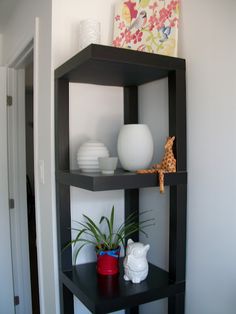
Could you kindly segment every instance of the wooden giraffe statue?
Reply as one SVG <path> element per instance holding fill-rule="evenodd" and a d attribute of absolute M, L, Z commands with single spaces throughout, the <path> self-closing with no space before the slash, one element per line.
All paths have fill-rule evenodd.
<path fill-rule="evenodd" d="M 161 163 L 159 164 L 154 164 L 152 168 L 148 169 L 139 170 L 136 172 L 142 174 L 153 173 L 158 173 L 159 175 L 159 179 L 160 193 L 164 193 L 164 173 L 176 172 L 176 160 L 174 156 L 173 149 L 173 143 L 175 139 L 175 136 L 171 137 L 168 137 L 166 141 L 165 148 L 165 153 Z"/>

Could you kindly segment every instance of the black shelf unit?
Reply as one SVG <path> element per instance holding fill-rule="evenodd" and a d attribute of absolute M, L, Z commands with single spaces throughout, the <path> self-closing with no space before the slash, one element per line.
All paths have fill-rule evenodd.
<path fill-rule="evenodd" d="M 168 314 L 184 314 L 185 280 L 186 232 L 187 173 L 186 168 L 186 98 L 185 75 L 185 60 L 177 58 L 105 46 L 92 44 L 55 70 L 55 142 L 57 209 L 60 289 L 61 313 L 68 314 L 73 314 L 73 294 L 93 313 L 106 313 L 124 308 L 130 314 L 138 313 L 138 305 L 163 298 L 168 298 Z M 71 250 L 67 250 L 61 255 L 61 250 L 71 238 L 69 227 L 71 226 L 70 199 L 70 185 L 93 191 L 101 191 L 119 189 L 125 189 L 125 217 L 138 208 L 139 202 L 139 188 L 158 186 L 158 177 L 154 174 L 143 175 L 117 170 L 114 176 L 97 174 L 84 174 L 77 170 L 69 170 L 69 82 L 79 82 L 111 86 L 122 86 L 124 91 L 124 124 L 133 123 L 138 123 L 138 85 L 168 77 L 169 104 L 169 135 L 175 135 L 176 139 L 174 148 L 177 161 L 177 172 L 165 175 L 165 185 L 170 186 L 170 220 L 169 249 L 169 268 L 168 272 L 150 264 L 150 271 L 146 280 L 137 285 L 126 282 L 122 279 L 123 268 L 120 266 L 120 275 L 111 277 L 97 276 L 94 263 L 89 263 L 77 266 L 72 266 Z"/>

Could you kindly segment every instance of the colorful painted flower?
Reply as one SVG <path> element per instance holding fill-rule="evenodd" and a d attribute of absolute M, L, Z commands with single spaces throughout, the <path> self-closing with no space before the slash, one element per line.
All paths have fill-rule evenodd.
<path fill-rule="evenodd" d="M 138 41 L 139 42 L 142 40 L 143 32 L 139 30 L 137 30 L 132 36 L 133 42 L 135 45 Z"/>
<path fill-rule="evenodd" d="M 122 39 L 124 39 L 124 42 L 127 44 L 131 42 L 132 38 L 132 36 L 130 30 L 126 29 L 123 31 L 125 32 L 121 32 L 120 34 Z"/>
<path fill-rule="evenodd" d="M 121 47 L 121 40 L 123 40 L 119 37 L 116 37 L 113 41 L 112 43 L 114 47 Z"/>
<path fill-rule="evenodd" d="M 171 1 L 170 4 L 167 5 L 167 9 L 171 11 L 174 10 L 176 10 L 176 8 L 178 4 L 179 1 Z"/>
<path fill-rule="evenodd" d="M 125 26 L 125 23 L 124 22 L 120 22 L 118 27 L 121 31 Z"/>
<path fill-rule="evenodd" d="M 116 21 L 119 21 L 120 19 L 120 15 L 116 15 L 115 18 Z"/>
<path fill-rule="evenodd" d="M 157 24 L 158 20 L 156 16 L 154 15 L 150 16 L 150 17 L 148 21 L 148 25 L 149 23 L 151 27 L 152 25 L 152 29 L 154 25 L 155 26 Z"/>
<path fill-rule="evenodd" d="M 157 22 L 155 26 L 156 26 L 156 30 L 157 28 L 158 30 L 165 26 L 165 20 L 163 19 L 164 20 L 159 19 L 158 21 L 157 19 Z"/>
<path fill-rule="evenodd" d="M 158 6 L 157 2 L 154 2 L 153 5 L 149 5 L 149 8 L 154 11 Z"/>
<path fill-rule="evenodd" d="M 151 15 L 148 21 L 148 27 L 149 31 L 152 31 L 154 29 L 156 22 L 156 18 L 157 20 L 156 16 L 153 15 L 152 17 Z"/>
<path fill-rule="evenodd" d="M 160 19 L 166 20 L 167 19 L 171 16 L 171 11 L 166 9 L 167 8 L 162 8 L 159 13 L 160 15 Z"/>
<path fill-rule="evenodd" d="M 124 38 L 125 36 L 125 43 L 127 43 L 127 44 L 131 42 L 132 38 L 131 32 L 128 30 L 126 30 L 125 33 Z"/>
<path fill-rule="evenodd" d="M 175 27 L 176 24 L 177 26 L 178 20 L 179 19 L 175 17 L 175 18 L 171 20 L 172 19 L 169 20 L 170 24 L 170 27 Z"/>
<path fill-rule="evenodd" d="M 129 0 L 123 3 L 126 4 L 129 9 L 131 17 L 131 19 L 133 19 L 137 17 L 138 12 L 135 8 L 136 6 L 136 2 L 132 2 L 132 0 Z"/>

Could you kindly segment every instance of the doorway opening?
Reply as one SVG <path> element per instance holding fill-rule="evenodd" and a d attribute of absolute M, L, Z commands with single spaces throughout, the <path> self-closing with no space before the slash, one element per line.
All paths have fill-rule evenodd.
<path fill-rule="evenodd" d="M 30 270 L 31 286 L 32 308 L 33 314 L 40 314 L 39 297 L 38 275 L 37 252 L 36 226 L 35 207 L 35 199 L 34 176 L 34 126 L 33 119 L 34 115 L 33 96 L 33 60 L 25 68 L 25 126 L 26 168 L 26 175 L 27 207 L 28 230 L 29 248 Z"/>

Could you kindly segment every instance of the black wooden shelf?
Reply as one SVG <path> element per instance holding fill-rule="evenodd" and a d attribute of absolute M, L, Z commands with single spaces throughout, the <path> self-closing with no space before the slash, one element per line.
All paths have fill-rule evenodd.
<path fill-rule="evenodd" d="M 74 314 L 74 303 L 73 294 L 79 298 L 91 312 L 98 314 L 105 313 L 125 308 L 127 314 L 139 314 L 138 305 L 162 298 L 168 298 L 168 314 L 184 314 L 185 294 L 186 227 L 187 196 L 186 119 L 186 101 L 185 60 L 178 58 L 112 47 L 93 44 L 78 53 L 55 70 L 55 150 L 58 238 L 58 243 L 60 278 L 60 314 Z M 177 163 L 177 173 L 165 173 L 165 185 L 170 187 L 169 200 L 169 271 L 167 272 L 151 264 L 147 279 L 139 284 L 133 284 L 122 279 L 123 267 L 119 276 L 109 277 L 97 276 L 94 262 L 77 266 L 72 266 L 72 251 L 68 250 L 61 254 L 61 250 L 71 239 L 71 214 L 70 185 L 92 191 L 124 190 L 125 211 L 123 216 L 127 217 L 139 208 L 139 188 L 159 186 L 159 178 L 157 174 L 139 174 L 117 170 L 114 175 L 103 175 L 99 173 L 86 174 L 76 170 L 70 170 L 69 133 L 69 104 L 70 83 L 87 83 L 92 84 L 123 87 L 123 102 L 124 124 L 139 124 L 138 107 L 138 89 L 140 85 L 167 77 L 168 81 L 169 136 L 175 135 L 174 151 Z M 138 232 L 132 238 L 138 242 Z M 158 103 L 158 99 L 153 99 L 154 102 Z M 97 108 L 96 102 L 93 108 Z"/>
<path fill-rule="evenodd" d="M 81 188 L 92 191 L 100 191 L 124 189 L 132 189 L 150 187 L 159 186 L 159 178 L 157 174 L 138 174 L 134 172 L 128 172 L 120 169 L 116 171 L 114 175 L 104 175 L 100 173 L 84 173 L 78 170 L 64 171 L 57 171 L 56 176 L 58 183 L 69 185 Z M 187 183 L 187 172 L 182 171 L 184 172 L 168 173 L 165 174 L 165 185 L 167 186 Z"/>
<path fill-rule="evenodd" d="M 170 72 L 177 70 L 185 70 L 185 60 L 183 59 L 160 55 L 112 47 L 92 44 L 74 56 L 61 66 L 55 71 L 55 79 L 65 79 L 71 82 L 78 82 L 112 86 L 136 86 L 162 78 L 167 77 Z"/>
<path fill-rule="evenodd" d="M 130 282 L 126 282 L 123 278 L 123 269 L 122 265 L 123 259 L 120 259 L 120 271 L 119 275 L 111 276 L 107 276 L 97 275 L 96 270 L 96 263 L 90 263 L 74 266 L 72 270 L 73 271 L 61 272 L 61 279 L 64 285 L 93 313 L 107 313 L 118 310 L 135 306 L 166 297 L 170 297 L 185 291 L 185 281 L 177 283 L 169 280 L 169 273 L 149 263 L 149 273 L 146 279 L 139 284 L 134 284 Z"/>

